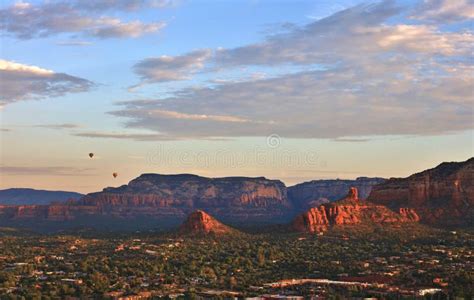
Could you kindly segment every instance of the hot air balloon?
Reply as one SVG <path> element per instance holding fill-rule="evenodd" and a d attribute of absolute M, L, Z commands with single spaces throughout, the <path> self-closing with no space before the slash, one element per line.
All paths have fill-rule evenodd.
<path fill-rule="evenodd" d="M 115 179 L 118 175 L 119 174 L 115 172 L 112 174 Z"/>
<path fill-rule="evenodd" d="M 95 153 L 89 153 L 89 157 L 92 158 L 93 158 L 94 154 Z"/>

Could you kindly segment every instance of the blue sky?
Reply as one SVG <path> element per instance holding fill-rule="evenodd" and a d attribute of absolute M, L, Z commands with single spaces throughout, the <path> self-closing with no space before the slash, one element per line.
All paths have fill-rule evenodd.
<path fill-rule="evenodd" d="M 92 2 L 70 1 L 3 1 L 0 8 L 2 38 L 0 52 L 1 188 L 17 186 L 91 192 L 109 185 L 120 185 L 144 172 L 167 173 L 195 173 L 207 176 L 264 176 L 281 179 L 289 184 L 317 178 L 354 178 L 360 176 L 405 176 L 445 161 L 464 160 L 473 155 L 473 95 L 472 34 L 473 3 L 469 1 L 273 1 L 100 0 Z M 97 153 L 93 161 L 87 158 L 89 152 Z M 117 172 L 121 175 L 113 180 L 111 172 Z"/>

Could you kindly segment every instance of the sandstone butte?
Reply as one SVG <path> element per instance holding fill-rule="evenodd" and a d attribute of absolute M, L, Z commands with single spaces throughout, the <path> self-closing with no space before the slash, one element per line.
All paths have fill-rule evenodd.
<path fill-rule="evenodd" d="M 384 206 L 375 204 L 364 200 L 359 199 L 357 188 L 351 187 L 346 197 L 337 201 L 312 208 L 295 218 L 291 225 L 292 229 L 299 232 L 303 232 L 316 233 L 325 231 L 335 226 L 346 225 L 373 224 L 398 224 L 419 221 L 419 217 L 413 209 L 400 208 L 397 213 Z"/>
<path fill-rule="evenodd" d="M 179 233 L 183 235 L 207 235 L 211 234 L 216 235 L 223 235 L 227 234 L 236 233 L 237 231 L 223 224 L 205 212 L 201 210 L 197 210 L 189 214 L 185 222 L 181 225 L 179 229 Z"/>

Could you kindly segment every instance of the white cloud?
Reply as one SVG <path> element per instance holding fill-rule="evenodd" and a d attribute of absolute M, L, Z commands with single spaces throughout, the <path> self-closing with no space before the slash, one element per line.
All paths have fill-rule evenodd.
<path fill-rule="evenodd" d="M 178 140 L 178 138 L 165 135 L 157 133 L 141 133 L 119 132 L 104 132 L 91 131 L 87 132 L 78 132 L 71 134 L 79 137 L 94 138 L 98 138 L 102 139 L 106 138 L 119 139 L 130 139 L 138 141 L 171 141 Z"/>
<path fill-rule="evenodd" d="M 92 45 L 92 42 L 84 41 L 66 40 L 68 41 L 60 41 L 56 43 L 56 45 L 63 46 L 88 46 Z"/>
<path fill-rule="evenodd" d="M 383 1 L 376 4 L 360 5 L 339 12 L 305 26 L 292 28 L 283 33 L 270 35 L 261 42 L 231 49 L 217 49 L 213 55 L 198 63 L 201 70 L 208 65 L 216 66 L 222 72 L 236 68 L 261 66 L 267 68 L 291 65 L 301 67 L 302 71 L 295 73 L 229 82 L 221 81 L 214 87 L 186 88 L 167 98 L 120 103 L 123 108 L 111 113 L 128 119 L 127 127 L 152 130 L 163 134 L 180 137 L 211 137 L 264 136 L 274 133 L 287 137 L 310 138 L 342 138 L 346 140 L 354 137 L 380 135 L 423 135 L 442 134 L 474 128 L 472 116 L 474 112 L 472 55 L 474 36 L 470 30 L 444 31 L 433 24 L 405 24 L 400 16 L 405 13 L 404 8 L 396 6 L 393 1 Z M 182 56 L 158 60 L 157 66 L 144 69 L 157 72 L 155 81 L 187 78 L 193 74 L 184 63 L 176 63 Z M 211 118 L 187 117 L 186 116 L 234 116 L 246 122 L 224 122 Z M 147 74 L 142 80 L 153 78 L 152 74 Z M 173 112 L 173 117 L 167 114 L 155 111 Z"/>
<path fill-rule="evenodd" d="M 385 26 L 380 29 L 380 36 L 378 40 L 378 45 L 383 49 L 394 51 L 401 51 L 412 52 L 420 54 L 439 54 L 447 56 L 460 55 L 469 55 L 473 49 L 474 35 L 469 32 L 447 32 L 443 33 L 439 31 L 434 26 L 420 25 L 397 25 L 395 26 Z"/>
<path fill-rule="evenodd" d="M 228 67 L 248 65 L 266 65 L 273 66 L 283 64 L 295 64 L 304 65 L 318 63 L 325 64 L 340 59 L 340 55 L 350 56 L 350 48 L 370 54 L 378 50 L 376 43 L 374 46 L 374 35 L 382 35 L 390 32 L 378 33 L 376 30 L 384 21 L 400 12 L 400 8 L 396 7 L 392 1 L 385 1 L 379 4 L 364 4 L 340 11 L 330 16 L 301 27 L 297 27 L 284 33 L 271 35 L 261 42 L 236 48 L 227 49 L 223 48 L 217 51 L 215 61 L 220 67 Z M 361 52 L 356 53 L 352 51 L 354 56 L 359 56 Z M 371 29 L 372 33 L 368 34 L 364 31 Z"/>
<path fill-rule="evenodd" d="M 157 32 L 165 26 L 164 22 L 143 23 L 138 20 L 126 22 L 119 19 L 101 15 L 103 12 L 117 10 L 128 10 L 139 9 L 152 6 L 164 1 L 113 1 L 75 1 L 63 2 L 59 1 L 51 2 L 47 1 L 37 4 L 33 4 L 22 2 L 13 5 L 0 10 L 0 18 L 2 19 L 1 28 L 4 32 L 20 39 L 29 39 L 54 35 L 63 33 L 78 34 L 100 38 L 119 38 L 130 37 L 135 38 L 150 33 Z"/>
<path fill-rule="evenodd" d="M 69 129 L 80 128 L 81 126 L 77 124 L 69 123 L 64 123 L 60 124 L 42 124 L 34 125 L 33 127 L 43 128 L 50 129 L 61 129 L 59 130 L 65 129 Z"/>
<path fill-rule="evenodd" d="M 166 26 L 165 22 L 160 22 L 148 24 L 145 24 L 139 21 L 135 21 L 124 23 L 120 19 L 107 18 L 103 18 L 98 20 L 98 26 L 87 31 L 90 35 L 95 36 L 101 38 L 122 38 L 128 37 L 135 38 L 141 36 L 145 34 L 156 32 L 160 30 Z"/>
<path fill-rule="evenodd" d="M 30 65 L 26 65 L 10 61 L 2 60 L 0 60 L 0 70 L 6 72 L 22 72 L 29 73 L 33 75 L 44 76 L 49 76 L 54 74 L 55 73 L 51 70 L 45 69 L 35 66 Z"/>
<path fill-rule="evenodd" d="M 134 70 L 143 81 L 134 87 L 147 83 L 159 83 L 163 82 L 190 79 L 197 70 L 202 70 L 212 65 L 222 71 L 240 67 L 254 66 L 275 67 L 282 65 L 291 65 L 303 67 L 318 64 L 323 66 L 345 63 L 357 62 L 368 58 L 377 59 L 379 63 L 383 63 L 384 55 L 397 54 L 403 56 L 426 56 L 427 60 L 436 55 L 452 56 L 459 55 L 469 56 L 473 51 L 474 37 L 471 31 L 444 32 L 434 25 L 420 24 L 385 24 L 387 20 L 402 13 L 403 9 L 395 5 L 393 1 L 383 1 L 376 4 L 364 4 L 349 8 L 322 19 L 301 27 L 293 26 L 283 33 L 270 34 L 261 42 L 230 49 L 220 48 L 213 51 L 208 49 L 196 51 L 177 56 L 165 56 L 145 59 L 135 65 Z M 214 67 L 207 70 L 215 71 Z M 212 83 L 217 79 L 211 79 Z"/>
<path fill-rule="evenodd" d="M 22 64 L 5 60 L 0 60 L 0 106 L 22 100 L 61 96 L 68 93 L 84 92 L 89 90 L 95 85 L 90 81 L 63 73 L 57 73 L 53 71 L 35 66 Z"/>
<path fill-rule="evenodd" d="M 134 88 L 144 84 L 162 82 L 188 79 L 190 75 L 203 68 L 206 60 L 210 58 L 211 54 L 210 50 L 204 49 L 191 52 L 184 55 L 176 56 L 164 56 L 147 58 L 134 65 L 133 69 L 136 74 L 140 76 L 141 81 L 138 85 L 131 87 Z"/>
<path fill-rule="evenodd" d="M 104 12 L 102 11 L 112 10 L 133 11 L 135 10 L 151 8 L 161 8 L 170 7 L 175 5 L 177 1 L 175 0 L 104 0 L 84 1 L 78 0 L 80 1 L 71 1 L 74 7 L 82 10 Z"/>
<path fill-rule="evenodd" d="M 461 32 L 443 32 L 433 25 L 418 24 L 414 25 L 401 24 L 389 25 L 384 22 L 389 19 L 400 14 L 402 8 L 398 8 L 390 1 L 384 1 L 376 5 L 361 5 L 341 11 L 333 15 L 288 32 L 283 34 L 272 35 L 262 42 L 231 49 L 221 49 L 217 51 L 215 61 L 220 67 L 232 67 L 250 65 L 260 65 L 273 66 L 281 64 L 295 64 L 299 65 L 320 64 L 324 65 L 363 59 L 368 56 L 374 56 L 386 53 L 397 53 L 404 56 L 429 54 L 452 55 L 470 55 L 473 49 L 474 36 L 471 31 Z"/>
<path fill-rule="evenodd" d="M 233 116 L 216 115 L 196 114 L 180 113 L 180 112 L 164 110 L 154 109 L 156 110 L 151 110 L 147 112 L 150 115 L 157 116 L 161 118 L 168 119 L 194 120 L 196 121 L 203 120 L 207 121 L 207 120 L 219 122 L 227 122 L 242 123 L 249 122 L 249 120 Z"/>
<path fill-rule="evenodd" d="M 191 89 L 180 96 L 152 101 L 125 104 L 124 108 L 112 114 L 130 119 L 127 127 L 153 130 L 168 135 L 180 137 L 211 137 L 264 136 L 275 133 L 285 137 L 306 138 L 330 138 L 379 135 L 425 135 L 447 133 L 472 128 L 473 105 L 471 96 L 466 95 L 473 83 L 452 77 L 442 80 L 442 85 L 449 81 L 454 93 L 461 101 L 452 101 L 453 95 L 444 92 L 443 86 L 436 82 L 437 78 L 421 78 L 416 81 L 399 77 L 401 73 L 388 73 L 399 63 L 395 62 L 385 68 L 373 68 L 360 65 L 355 68 L 344 68 L 295 74 L 271 79 L 248 82 L 224 84 L 214 88 Z M 149 113 L 158 109 L 174 110 L 174 115 L 212 115 L 216 114 L 237 116 L 247 122 L 222 122 L 213 118 L 172 118 L 168 115 Z M 410 72 L 409 64 L 398 67 Z"/>
<path fill-rule="evenodd" d="M 82 132 L 75 132 L 71 134 L 78 137 L 93 138 L 97 138 L 102 139 L 106 138 L 113 139 L 129 139 L 137 141 L 174 141 L 181 140 L 198 139 L 202 139 L 208 141 L 219 141 L 228 140 L 228 139 L 217 137 L 219 138 L 199 138 L 190 136 L 186 137 L 181 136 L 181 137 L 157 133 L 141 133 L 122 131 L 124 132 L 117 132 L 95 131 L 86 131 Z"/>
<path fill-rule="evenodd" d="M 462 20 L 474 19 L 474 2 L 471 0 L 425 0 L 418 8 L 413 18 L 418 19 L 424 19 L 436 21 L 447 22 L 464 21 Z"/>

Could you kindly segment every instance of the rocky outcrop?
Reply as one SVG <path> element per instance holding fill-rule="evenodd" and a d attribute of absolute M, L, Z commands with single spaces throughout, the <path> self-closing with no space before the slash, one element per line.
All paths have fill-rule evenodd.
<path fill-rule="evenodd" d="M 415 210 L 420 217 L 422 222 L 432 225 L 473 225 L 474 215 L 474 157 L 464 162 L 449 162 L 443 163 L 436 167 L 410 176 L 406 178 L 392 178 L 381 184 L 374 187 L 368 199 L 371 202 L 384 205 L 393 209 L 397 209 L 406 207 Z"/>
<path fill-rule="evenodd" d="M 334 226 L 347 225 L 357 225 L 362 224 L 366 225 L 375 224 L 398 224 L 412 222 L 418 222 L 419 218 L 417 214 L 414 210 L 404 208 L 400 208 L 397 212 L 393 211 L 382 205 L 377 205 L 358 198 L 358 191 L 355 187 L 351 187 L 346 197 L 340 200 L 309 209 L 308 211 L 296 217 L 291 225 L 293 230 L 301 232 L 308 232 L 312 233 L 325 231 Z"/>
<path fill-rule="evenodd" d="M 373 186 L 383 182 L 386 179 L 380 178 L 376 178 L 360 177 L 355 180 L 315 180 L 299 184 L 288 188 L 288 196 L 294 207 L 297 212 L 303 212 L 312 207 L 317 207 L 325 203 L 328 203 L 342 198 L 346 195 L 347 191 L 350 187 L 355 187 L 359 191 L 359 198 L 366 199 L 370 192 Z"/>
<path fill-rule="evenodd" d="M 349 191 L 345 199 L 350 200 L 355 200 L 355 201 L 359 200 L 358 191 L 359 190 L 355 187 L 351 187 L 349 190 Z"/>
<path fill-rule="evenodd" d="M 201 210 L 196 210 L 189 215 L 184 223 L 179 227 L 179 233 L 183 235 L 197 236 L 213 234 L 211 235 L 223 235 L 227 234 L 236 233 L 237 231 L 223 224 L 205 212 Z"/>

